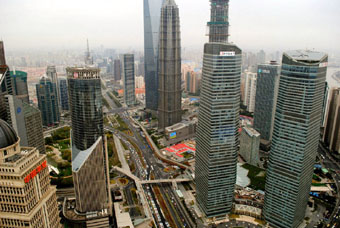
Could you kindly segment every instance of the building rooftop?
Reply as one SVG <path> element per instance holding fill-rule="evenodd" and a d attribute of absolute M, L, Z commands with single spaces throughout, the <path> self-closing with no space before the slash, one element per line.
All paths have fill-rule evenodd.
<path fill-rule="evenodd" d="M 254 129 L 249 127 L 243 127 L 243 128 L 249 136 L 254 137 L 252 136 L 257 137 L 261 136 L 259 135 L 261 134 Z"/>
<path fill-rule="evenodd" d="M 1 119 L 0 120 L 0 148 L 5 148 L 14 144 L 18 141 L 18 137 L 16 133 L 12 127 L 5 121 Z"/>
<path fill-rule="evenodd" d="M 177 6 L 177 5 L 174 0 L 165 0 L 163 6 L 163 7 L 166 6 Z"/>
<path fill-rule="evenodd" d="M 285 52 L 287 55 L 294 59 L 298 61 L 318 61 L 322 60 L 323 58 L 327 56 L 327 54 L 320 52 L 308 50 L 292 50 L 294 51 L 289 51 Z"/>

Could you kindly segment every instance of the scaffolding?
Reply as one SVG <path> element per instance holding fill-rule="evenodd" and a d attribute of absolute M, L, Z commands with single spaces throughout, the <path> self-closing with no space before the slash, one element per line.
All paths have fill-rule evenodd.
<path fill-rule="evenodd" d="M 208 27 L 208 30 L 209 42 L 213 42 L 226 43 L 228 42 L 229 32 L 229 18 L 228 14 L 229 8 L 229 0 L 210 0 L 211 2 L 211 18 L 210 22 L 207 23 Z"/>

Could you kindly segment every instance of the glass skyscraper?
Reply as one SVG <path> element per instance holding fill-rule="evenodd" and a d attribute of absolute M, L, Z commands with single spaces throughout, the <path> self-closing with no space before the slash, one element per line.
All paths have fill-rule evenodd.
<path fill-rule="evenodd" d="M 52 82 L 50 78 L 43 76 L 40 80 L 39 84 L 36 84 L 36 90 L 38 101 L 38 105 L 40 112 L 41 110 L 42 117 L 42 121 L 44 126 L 50 126 L 55 124 L 59 122 L 60 120 L 60 115 L 58 107 L 57 91 L 56 84 Z"/>
<path fill-rule="evenodd" d="M 16 98 L 20 99 L 28 104 L 29 104 L 29 97 L 27 81 L 27 73 L 22 71 L 10 71 L 12 82 L 13 89 L 13 93 L 16 97 Z"/>
<path fill-rule="evenodd" d="M 58 79 L 59 83 L 59 88 L 60 102 L 60 106 L 63 111 L 69 110 L 68 90 L 67 80 L 64 78 L 60 78 Z"/>
<path fill-rule="evenodd" d="M 222 26 L 228 26 L 228 4 L 229 0 L 211 0 L 211 21 L 207 24 L 211 26 L 210 43 L 205 44 L 204 51 L 200 107 L 196 137 L 197 146 L 195 171 L 196 193 L 197 203 L 207 217 L 224 216 L 231 212 L 233 200 L 236 178 L 239 138 L 240 90 L 240 86 L 242 55 L 242 51 L 235 45 L 228 42 L 228 29 Z"/>
<path fill-rule="evenodd" d="M 181 49 L 180 26 L 179 10 L 174 0 L 166 0 L 162 7 L 161 14 L 160 45 L 159 43 L 159 77 L 158 94 L 159 98 L 158 105 L 158 128 L 161 129 L 171 126 L 181 121 L 182 114 L 181 105 L 182 92 L 181 81 Z"/>
<path fill-rule="evenodd" d="M 275 111 L 279 81 L 280 68 L 280 64 L 274 62 L 269 63 L 271 64 L 262 64 L 258 65 L 256 92 L 255 102 L 254 121 L 254 127 L 261 135 L 261 139 L 271 141 L 274 122 Z"/>
<path fill-rule="evenodd" d="M 159 39 L 160 18 L 161 12 L 161 8 L 163 4 L 164 0 L 144 0 L 144 47 L 145 69 L 145 84 L 146 104 L 146 108 L 152 110 L 157 111 L 158 107 L 158 61 Z"/>
<path fill-rule="evenodd" d="M 125 103 L 128 107 L 129 106 L 135 105 L 136 101 L 135 90 L 135 72 L 134 55 L 132 54 L 124 54 L 123 59 L 123 71 L 124 79 L 123 77 L 124 85 L 124 97 Z"/>
<path fill-rule="evenodd" d="M 321 116 L 323 101 L 327 67 L 328 56 L 326 54 L 312 51 L 290 51 L 283 54 L 282 66 L 275 117 L 272 144 L 267 172 L 265 201 L 264 208 L 264 216 L 266 220 L 272 227 L 279 228 L 295 228 L 299 226 L 304 218 L 312 181 L 314 161 L 316 157 L 320 134 Z"/>

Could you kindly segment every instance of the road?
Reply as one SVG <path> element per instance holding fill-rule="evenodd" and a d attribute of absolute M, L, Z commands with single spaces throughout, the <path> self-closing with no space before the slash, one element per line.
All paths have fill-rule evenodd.
<path fill-rule="evenodd" d="M 329 223 L 331 228 L 340 228 L 340 217 L 339 219 L 340 211 L 340 166 L 338 161 L 336 161 L 336 158 L 332 156 L 332 155 L 326 147 L 320 142 L 319 145 L 319 154 L 321 158 L 321 160 L 324 166 L 328 169 L 332 169 L 334 172 L 332 175 L 333 179 L 334 179 L 337 190 L 337 199 L 336 203 L 335 208 L 330 218 L 331 220 Z"/>

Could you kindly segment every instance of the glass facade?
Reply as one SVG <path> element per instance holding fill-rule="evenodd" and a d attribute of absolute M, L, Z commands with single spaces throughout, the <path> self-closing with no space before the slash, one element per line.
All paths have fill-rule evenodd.
<path fill-rule="evenodd" d="M 135 92 L 135 74 L 134 55 L 132 54 L 125 54 L 123 57 L 123 62 L 124 82 L 124 97 L 125 103 L 128 107 L 129 106 L 135 105 L 136 101 Z"/>
<path fill-rule="evenodd" d="M 41 110 L 42 117 L 42 121 L 44 126 L 50 126 L 55 124 L 59 122 L 60 118 L 60 115 L 58 107 L 57 94 L 56 84 L 51 81 L 51 79 L 45 76 L 41 78 L 40 83 L 36 85 L 36 90 L 38 101 L 38 105 L 40 112 Z"/>
<path fill-rule="evenodd" d="M 28 104 L 29 104 L 29 98 L 27 80 L 27 73 L 22 71 L 11 71 L 10 74 L 11 74 L 13 90 L 13 94 L 17 97 L 16 98 L 20 99 Z"/>
<path fill-rule="evenodd" d="M 103 133 L 103 114 L 102 105 L 101 82 L 99 75 L 99 69 L 95 68 L 67 68 L 68 83 L 69 101 L 71 114 L 72 128 L 72 144 L 75 145 L 78 150 L 85 150 L 92 146 Z"/>
<path fill-rule="evenodd" d="M 240 86 L 242 55 L 241 50 L 236 46 L 232 44 L 209 43 L 205 45 L 204 52 L 202 82 L 200 106 L 196 136 L 196 160 L 195 175 L 197 200 L 198 204 L 207 217 L 223 216 L 227 214 L 231 211 L 234 194 L 234 189 L 236 181 L 237 159 L 239 140 L 239 133 L 240 93 Z"/>
<path fill-rule="evenodd" d="M 161 12 L 161 8 L 163 4 L 164 0 L 144 0 L 144 47 L 145 69 L 145 84 L 146 104 L 146 108 L 152 110 L 157 111 L 158 107 L 158 61 L 159 39 L 160 18 Z"/>
<path fill-rule="evenodd" d="M 265 201 L 264 210 L 264 216 L 266 220 L 272 227 L 283 228 L 295 228 L 299 226 L 304 218 L 311 186 L 313 173 L 313 168 L 317 152 L 320 134 L 321 116 L 327 67 L 328 55 L 312 51 L 291 51 L 283 54 L 282 67 L 280 78 L 273 133 L 272 144 L 267 172 Z"/>
<path fill-rule="evenodd" d="M 258 65 L 257 81 L 256 90 L 255 104 L 254 121 L 254 129 L 258 131 L 261 135 L 261 139 L 271 141 L 274 122 L 276 103 L 278 90 L 280 69 L 280 65 L 275 62 L 270 63 L 272 64 L 262 64 Z"/>
<path fill-rule="evenodd" d="M 67 80 L 63 78 L 60 78 L 59 81 L 59 89 L 60 99 L 60 103 L 61 109 L 65 111 L 69 110 L 69 104 L 68 95 L 68 91 Z"/>

